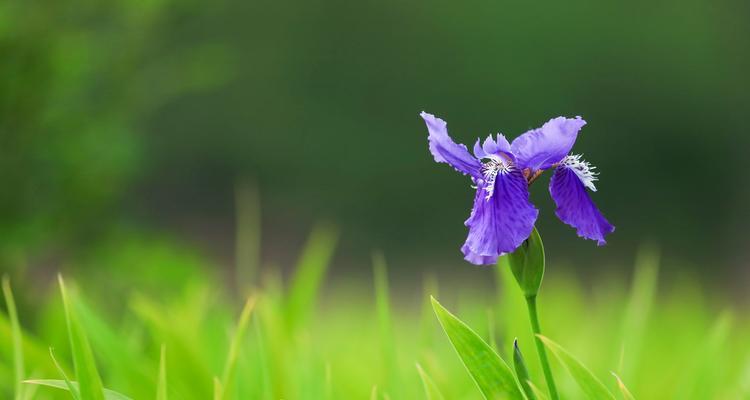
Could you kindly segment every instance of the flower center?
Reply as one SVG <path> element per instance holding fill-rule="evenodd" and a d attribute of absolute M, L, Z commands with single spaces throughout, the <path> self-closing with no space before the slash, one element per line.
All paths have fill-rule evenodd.
<path fill-rule="evenodd" d="M 487 193 L 484 199 L 488 200 L 492 197 L 497 175 L 506 173 L 510 171 L 512 167 L 511 163 L 506 163 L 501 159 L 492 157 L 486 162 L 482 164 L 481 171 L 484 177 L 485 182 L 484 189 Z"/>

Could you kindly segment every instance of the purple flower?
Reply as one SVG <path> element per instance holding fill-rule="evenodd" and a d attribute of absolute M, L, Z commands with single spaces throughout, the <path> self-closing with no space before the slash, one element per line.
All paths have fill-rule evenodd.
<path fill-rule="evenodd" d="M 590 198 L 586 188 L 596 192 L 594 184 L 598 175 L 592 166 L 578 155 L 569 155 L 580 129 L 587 123 L 579 117 L 573 119 L 561 117 L 552 119 L 539 128 L 531 130 L 519 136 L 511 144 L 503 135 L 489 136 L 482 142 L 478 139 L 474 146 L 472 155 L 464 145 L 455 143 L 448 134 L 446 121 L 422 111 L 421 116 L 427 124 L 429 147 L 435 161 L 448 164 L 462 174 L 469 175 L 476 189 L 474 204 L 470 216 L 464 223 L 470 229 L 467 239 L 461 249 L 467 261 L 477 265 L 496 264 L 498 256 L 515 251 L 531 233 L 539 212 L 529 200 L 528 186 L 536 180 L 544 170 L 555 168 L 550 181 L 549 191 L 557 206 L 556 215 L 565 223 L 575 228 L 580 237 L 597 241 L 598 245 L 604 245 L 606 235 L 614 231 L 614 227 L 604 217 Z"/>

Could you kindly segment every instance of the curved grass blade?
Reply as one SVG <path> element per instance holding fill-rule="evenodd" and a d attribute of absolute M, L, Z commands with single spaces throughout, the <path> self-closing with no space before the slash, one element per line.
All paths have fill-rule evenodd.
<path fill-rule="evenodd" d="M 443 329 L 446 333 L 451 343 L 471 376 L 479 388 L 485 399 L 526 399 L 522 392 L 511 369 L 499 355 L 473 330 L 443 307 L 438 301 L 432 298 L 433 308 Z"/>
<path fill-rule="evenodd" d="M 78 379 L 81 398 L 87 400 L 101 400 L 105 399 L 103 385 L 95 363 L 94 357 L 87 337 L 78 320 L 72 304 L 68 295 L 62 276 L 59 274 L 58 279 L 64 307 L 76 378 Z"/>
<path fill-rule="evenodd" d="M 24 361 L 22 345 L 22 333 L 19 321 L 16 307 L 8 276 L 4 275 L 2 279 L 2 289 L 6 305 L 11 327 L 12 344 L 13 352 L 14 388 L 14 399 L 19 400 L 25 398 L 24 393 L 24 387 L 21 385 L 24 378 Z"/>
<path fill-rule="evenodd" d="M 558 359 L 566 368 L 579 386 L 588 398 L 596 400 L 608 399 L 615 400 L 615 398 L 612 394 L 600 380 L 594 376 L 592 372 L 584 366 L 584 365 L 558 344 L 546 337 L 541 335 L 537 335 L 544 344 Z"/>
<path fill-rule="evenodd" d="M 535 385 L 534 384 L 531 380 L 527 381 L 526 382 L 531 390 L 534 394 L 539 400 L 548 400 L 547 394 Z"/>
<path fill-rule="evenodd" d="M 320 225 L 313 230 L 305 246 L 295 269 L 294 277 L 286 301 L 286 312 L 287 322 L 291 330 L 302 325 L 313 307 L 332 256 L 335 249 L 338 236 L 336 229 L 328 225 Z"/>
<path fill-rule="evenodd" d="M 220 399 L 225 399 L 230 388 L 231 383 L 233 379 L 241 344 L 245 334 L 250 317 L 256 301 L 254 296 L 252 296 L 247 299 L 240 316 L 237 327 L 231 342 L 229 351 L 220 386 L 221 390 L 221 394 Z"/>
<path fill-rule="evenodd" d="M 416 366 L 424 387 L 426 398 L 428 400 L 443 400 L 444 398 L 442 394 L 434 382 L 424 370 L 418 362 Z"/>
<path fill-rule="evenodd" d="M 61 366 L 54 355 L 54 351 L 51 346 L 49 349 L 50 356 L 56 368 L 62 377 L 67 389 L 75 400 L 80 400 L 80 394 L 78 389 L 78 385 L 74 386 Z"/>
<path fill-rule="evenodd" d="M 71 388 L 77 391 L 79 387 L 78 382 L 61 380 L 41 379 L 36 380 L 27 380 L 23 383 L 51 387 L 68 391 L 72 394 Z M 103 389 L 103 395 L 105 400 L 132 400 L 130 397 L 115 391 L 107 389 Z"/>
<path fill-rule="evenodd" d="M 375 298 L 381 353 L 383 354 L 384 364 L 388 372 L 387 379 L 380 391 L 389 391 L 398 397 L 398 391 L 401 386 L 397 357 L 396 346 L 393 334 L 392 315 L 391 310 L 387 266 L 384 255 L 380 252 L 375 252 L 373 255 L 373 274 Z"/>
<path fill-rule="evenodd" d="M 631 393 L 625 385 L 621 379 L 616 373 L 612 372 L 612 375 L 616 378 L 619 390 L 621 391 L 623 399 L 626 400 L 635 400 L 634 396 Z"/>
<path fill-rule="evenodd" d="M 164 344 L 161 347 L 160 355 L 159 372 L 157 384 L 157 389 L 156 400 L 168 400 L 167 391 L 166 368 L 166 349 Z"/>
<path fill-rule="evenodd" d="M 536 396 L 531 388 L 529 384 L 530 380 L 529 374 L 520 350 L 517 339 L 515 339 L 513 344 L 514 348 L 513 353 L 514 368 L 518 379 L 523 390 L 529 400 L 536 400 Z"/>

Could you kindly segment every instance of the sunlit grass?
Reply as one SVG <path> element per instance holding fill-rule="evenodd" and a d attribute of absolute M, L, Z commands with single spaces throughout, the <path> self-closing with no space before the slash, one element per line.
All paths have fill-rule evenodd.
<path fill-rule="evenodd" d="M 497 292 L 473 289 L 470 285 L 427 278 L 421 283 L 398 282 L 398 287 L 412 286 L 410 295 L 394 296 L 389 289 L 389 268 L 382 254 L 375 253 L 373 281 L 323 286 L 337 235 L 331 227 L 319 227 L 310 237 L 291 276 L 283 280 L 276 269 L 265 269 L 249 293 L 236 293 L 200 268 L 184 277 L 177 289 L 160 292 L 147 285 L 111 292 L 112 299 L 105 295 L 107 282 L 84 276 L 69 276 L 32 308 L 20 308 L 16 319 L 13 295 L 29 303 L 24 288 L 4 283 L 4 306 L 0 315 L 0 398 L 62 399 L 71 397 L 71 390 L 83 400 L 123 395 L 135 399 L 480 399 L 482 395 L 442 330 L 428 298 L 433 294 L 445 308 L 435 306 L 444 316 L 453 315 L 466 323 L 486 345 L 485 354 L 496 354 L 519 376 L 513 342 L 517 338 L 531 385 L 525 389 L 544 399 L 545 389 L 522 299 L 509 271 L 486 269 L 487 280 L 497 276 Z M 581 284 L 558 271 L 549 275 L 539 299 L 545 330 L 545 343 L 551 351 L 554 372 L 563 398 L 585 398 L 586 392 L 624 398 L 732 399 L 748 397 L 750 358 L 747 345 L 748 321 L 742 315 L 723 308 L 700 295 L 693 281 L 676 282 L 667 290 L 657 291 L 658 260 L 653 251 L 644 251 L 636 263 L 632 283 L 617 279 Z M 487 378 L 491 386 L 501 371 L 495 369 Z M 581 389 L 580 379 L 591 381 L 589 389 Z M 19 383 L 19 378 L 47 386 Z M 52 347 L 59 369 L 49 354 Z M 175 249 L 174 258 L 184 257 Z"/>

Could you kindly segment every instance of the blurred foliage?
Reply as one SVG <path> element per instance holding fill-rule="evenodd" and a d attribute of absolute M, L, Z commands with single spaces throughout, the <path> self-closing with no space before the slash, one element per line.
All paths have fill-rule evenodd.
<path fill-rule="evenodd" d="M 0 195 L 0 248 L 8 252 L 53 241 L 67 246 L 106 229 L 117 214 L 115 209 L 143 164 L 141 124 L 144 118 L 179 94 L 215 86 L 231 77 L 229 56 L 225 48 L 209 41 L 183 45 L 166 35 L 180 18 L 191 15 L 194 4 L 169 0 L 97 2 L 78 0 L 59 3 L 12 0 L 0 4 L 0 121 L 0 178 L 5 188 Z"/>
<path fill-rule="evenodd" d="M 744 257 L 750 188 L 737 184 L 749 138 L 742 134 L 750 106 L 749 67 L 747 1 L 600 4 L 587 0 L 541 5 L 507 2 L 350 2 L 331 0 L 321 3 L 223 0 L 206 4 L 192 0 L 113 1 L 104 3 L 76 0 L 58 4 L 12 0 L 0 3 L 0 179 L 6 188 L 0 194 L 0 247 L 6 258 L 46 244 L 65 254 L 73 244 L 89 244 L 114 221 L 123 219 L 180 229 L 201 230 L 214 225 L 231 232 L 233 190 L 239 176 L 253 177 L 261 190 L 271 243 L 299 230 L 299 223 L 323 217 L 339 222 L 347 233 L 341 245 L 347 255 L 369 254 L 374 242 L 396 259 L 420 265 L 456 258 L 472 196 L 465 180 L 431 161 L 425 145 L 426 130 L 417 115 L 423 108 L 447 119 L 454 138 L 465 143 L 499 130 L 512 138 L 556 115 L 583 115 L 589 122 L 575 148 L 603 172 L 595 200 L 618 229 L 606 250 L 598 252 L 555 219 L 543 179 L 531 191 L 552 251 L 584 266 L 629 252 L 645 239 L 662 243 L 669 258 L 724 265 Z"/>
<path fill-rule="evenodd" d="M 558 115 L 581 115 L 589 122 L 574 149 L 599 168 L 601 178 L 594 199 L 617 228 L 608 247 L 595 252 L 593 243 L 577 240 L 573 231 L 556 220 L 544 177 L 532 189 L 532 198 L 540 209 L 540 226 L 553 253 L 584 266 L 607 263 L 614 255 L 628 256 L 645 239 L 663 244 L 667 258 L 696 266 L 707 260 L 715 267 L 742 261 L 748 239 L 743 228 L 750 222 L 750 187 L 738 183 L 750 139 L 743 134 L 750 105 L 750 45 L 749 2 L 737 1 L 688 1 L 605 3 L 581 0 L 559 3 L 412 1 L 358 2 L 331 0 L 320 3 L 239 2 L 223 12 L 222 26 L 211 32 L 237 45 L 241 72 L 234 84 L 213 95 L 182 98 L 150 121 L 162 135 L 148 137 L 156 167 L 143 184 L 148 197 L 180 217 L 199 211 L 227 221 L 231 208 L 225 207 L 237 170 L 258 177 L 275 237 L 281 239 L 301 222 L 323 215 L 345 224 L 344 247 L 365 261 L 373 242 L 386 249 L 392 258 L 423 266 L 461 257 L 457 249 L 466 236 L 460 223 L 468 216 L 472 196 L 468 180 L 433 162 L 426 145 L 426 130 L 417 113 L 423 109 L 447 119 L 453 137 L 465 144 L 499 130 L 511 138 Z"/>
<path fill-rule="evenodd" d="M 375 277 L 372 288 L 360 282 L 332 281 L 324 287 L 315 283 L 308 287 L 281 283 L 278 269 L 267 269 L 263 282 L 252 291 L 243 309 L 243 300 L 197 271 L 176 290 L 150 290 L 173 278 L 168 268 L 158 268 L 182 260 L 191 251 L 172 246 L 171 256 L 143 250 L 138 258 L 155 269 L 151 276 L 123 275 L 108 293 L 95 286 L 110 285 L 108 281 L 82 273 L 67 276 L 67 316 L 54 283 L 41 297 L 13 280 L 16 303 L 34 305 L 17 309 L 23 338 L 21 348 L 13 345 L 12 301 L 5 300 L 0 307 L 0 397 L 9 398 L 15 393 L 14 369 L 26 379 L 63 379 L 51 359 L 47 347 L 54 346 L 55 356 L 71 380 L 81 380 L 78 370 L 101 377 L 104 387 L 137 399 L 154 398 L 159 380 L 165 383 L 169 399 L 207 399 L 219 386 L 224 399 L 314 399 L 365 398 L 375 390 L 378 398 L 425 399 L 423 379 L 428 375 L 430 390 L 450 399 L 480 399 L 480 393 L 441 329 L 430 306 L 430 294 L 437 294 L 436 281 L 425 280 L 426 294 L 414 290 L 414 283 L 390 277 L 381 254 L 374 257 Z M 726 299 L 704 295 L 691 278 L 661 286 L 655 297 L 658 262 L 654 254 L 647 252 L 638 260 L 632 285 L 615 278 L 597 280 L 592 286 L 583 285 L 552 263 L 539 300 L 546 336 L 565 347 L 579 362 L 555 348 L 560 360 L 552 365 L 563 398 L 584 398 L 579 385 L 587 378 L 575 363 L 584 363 L 610 392 L 619 393 L 617 375 L 637 399 L 746 399 L 750 358 L 746 342 L 749 326 L 743 313 L 725 307 Z M 490 345 L 506 360 L 511 359 L 517 337 L 531 380 L 543 389 L 540 365 L 533 353 L 532 337 L 521 294 L 506 264 L 497 270 L 485 269 L 471 280 L 469 270 L 442 280 L 440 301 L 474 329 L 488 353 Z M 288 282 L 329 268 L 327 257 L 301 256 Z M 34 389 L 24 384 L 24 394 L 36 399 L 70 398 L 63 390 L 44 387 Z M 330 243 L 318 229 L 302 254 L 327 254 Z M 72 319 L 77 348 L 69 345 L 65 318 Z M 290 306 L 303 293 L 307 298 L 304 313 Z M 109 256 L 114 264 L 130 264 L 131 254 Z M 165 379 L 158 378 L 163 353 Z M 484 284 L 497 275 L 497 288 Z M 121 303 L 120 311 L 113 311 L 112 298 Z M 76 351 L 82 363 L 73 368 Z M 23 354 L 23 363 L 14 362 L 18 353 Z M 85 354 L 90 345 L 94 358 Z"/>

